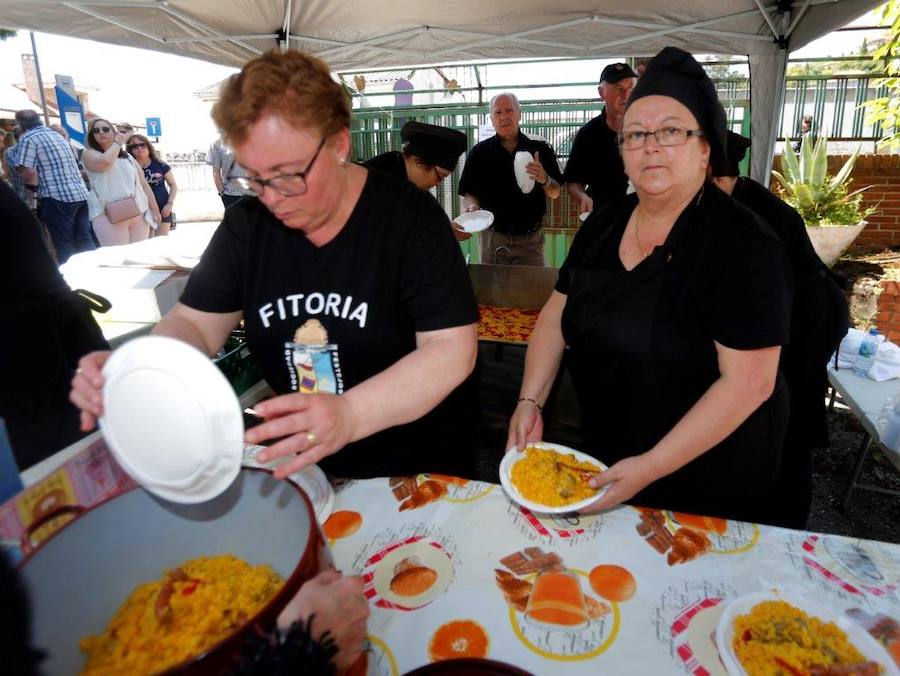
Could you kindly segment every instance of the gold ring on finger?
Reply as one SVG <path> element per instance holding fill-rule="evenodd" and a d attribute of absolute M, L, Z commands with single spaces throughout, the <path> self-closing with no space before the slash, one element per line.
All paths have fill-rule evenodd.
<path fill-rule="evenodd" d="M 313 445 L 316 441 L 317 438 L 314 432 L 310 431 L 309 430 L 306 434 L 306 439 L 309 445 Z"/>

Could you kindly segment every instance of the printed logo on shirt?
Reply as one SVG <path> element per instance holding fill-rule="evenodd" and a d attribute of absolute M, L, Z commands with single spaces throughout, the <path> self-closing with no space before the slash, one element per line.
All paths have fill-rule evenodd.
<path fill-rule="evenodd" d="M 267 329 L 271 327 L 273 318 L 284 321 L 290 318 L 298 318 L 302 315 L 307 316 L 324 315 L 357 322 L 360 328 L 365 328 L 368 314 L 368 303 L 364 301 L 357 301 L 351 296 L 343 296 L 337 293 L 329 293 L 314 292 L 307 294 L 291 294 L 276 299 L 259 307 L 258 313 L 262 326 Z"/>
<path fill-rule="evenodd" d="M 327 330 L 318 319 L 309 319 L 294 332 L 294 342 L 285 344 L 285 360 L 289 373 L 291 390 L 303 393 L 319 393 L 343 394 L 343 382 L 339 356 L 338 345 L 329 343 Z"/>

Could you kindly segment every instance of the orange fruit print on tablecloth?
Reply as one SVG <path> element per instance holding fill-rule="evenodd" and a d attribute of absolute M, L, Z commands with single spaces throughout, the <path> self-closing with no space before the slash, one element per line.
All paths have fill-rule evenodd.
<path fill-rule="evenodd" d="M 599 565 L 590 570 L 589 579 L 591 587 L 595 593 L 611 602 L 622 602 L 632 598 L 636 591 L 636 581 L 633 575 L 625 568 L 615 565 Z"/>
<path fill-rule="evenodd" d="M 433 635 L 428 647 L 429 657 L 432 662 L 449 659 L 466 658 L 485 658 L 488 653 L 490 640 L 487 633 L 481 625 L 471 620 L 455 620 L 440 626 Z"/>

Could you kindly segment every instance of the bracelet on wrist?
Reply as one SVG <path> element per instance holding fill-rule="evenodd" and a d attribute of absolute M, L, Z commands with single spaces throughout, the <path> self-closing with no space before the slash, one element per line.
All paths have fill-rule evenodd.
<path fill-rule="evenodd" d="M 543 182 L 538 182 L 538 185 L 543 186 L 541 187 L 546 186 L 548 185 L 550 181 L 550 177 L 548 176 L 546 180 Z"/>
<path fill-rule="evenodd" d="M 525 401 L 533 403 L 541 414 L 543 413 L 543 409 L 542 405 L 538 403 L 535 399 L 528 397 L 521 397 L 517 399 L 517 403 L 521 403 L 521 402 Z"/>

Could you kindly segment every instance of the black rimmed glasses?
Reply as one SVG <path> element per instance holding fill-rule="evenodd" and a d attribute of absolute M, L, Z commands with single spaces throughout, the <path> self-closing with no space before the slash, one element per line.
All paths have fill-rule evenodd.
<path fill-rule="evenodd" d="M 701 137 L 705 135 L 703 131 L 698 129 L 690 129 L 674 126 L 667 126 L 652 130 L 635 130 L 623 132 L 618 135 L 619 144 L 623 149 L 632 150 L 643 148 L 649 136 L 654 136 L 658 145 L 670 147 L 685 144 L 690 137 Z"/>
<path fill-rule="evenodd" d="M 433 172 L 435 175 L 439 183 L 443 181 L 449 173 L 442 175 L 437 166 L 428 163 L 416 157 L 415 162 L 417 167 L 427 172 Z"/>
<path fill-rule="evenodd" d="M 104 133 L 109 133 L 113 131 L 112 127 L 106 126 L 96 126 L 91 130 L 93 134 Z"/>
<path fill-rule="evenodd" d="M 268 179 L 264 179 L 257 177 L 238 177 L 230 176 L 228 180 L 235 180 L 242 188 L 250 190 L 258 196 L 262 195 L 267 186 L 284 196 L 298 196 L 307 193 L 307 177 L 310 173 L 319 154 L 327 139 L 323 137 L 305 170 L 298 172 L 284 173 L 275 175 Z"/>

